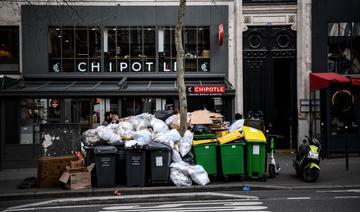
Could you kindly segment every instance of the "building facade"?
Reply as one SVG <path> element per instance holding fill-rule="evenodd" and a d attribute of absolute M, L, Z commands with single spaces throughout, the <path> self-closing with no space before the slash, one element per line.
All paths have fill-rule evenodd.
<path fill-rule="evenodd" d="M 174 27 L 176 23 L 178 1 L 90 1 L 69 1 L 69 5 L 56 1 L 32 1 L 31 5 L 26 1 L 0 3 L 0 31 L 11 49 L 1 48 L 12 53 L 11 57 L 3 53 L 0 68 L 2 77 L 1 98 L 1 168 L 35 166 L 40 146 L 40 124 L 45 123 L 79 123 L 82 130 L 97 126 L 103 121 L 108 113 L 116 113 L 123 117 L 178 106 L 176 79 L 176 54 L 174 42 Z M 298 1 L 294 0 L 239 0 L 225 1 L 188 1 L 185 16 L 184 39 L 186 72 L 185 78 L 188 89 L 188 102 L 189 111 L 205 108 L 223 114 L 228 122 L 236 112 L 246 114 L 262 110 L 266 124 L 271 122 L 273 133 L 285 135 L 284 139 L 278 142 L 280 148 L 295 148 L 304 135 L 308 133 L 309 119 L 309 111 L 300 111 L 300 101 L 309 98 L 308 76 L 311 71 L 311 0 Z M 200 96 L 194 89 L 220 89 L 220 92 L 210 92 Z"/>

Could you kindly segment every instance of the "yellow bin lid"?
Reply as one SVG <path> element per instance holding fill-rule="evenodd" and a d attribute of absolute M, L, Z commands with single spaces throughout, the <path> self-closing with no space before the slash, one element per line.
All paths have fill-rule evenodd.
<path fill-rule="evenodd" d="M 266 143 L 266 138 L 263 132 L 262 131 L 251 127 L 245 126 L 244 125 L 243 130 L 245 141 L 250 142 L 262 142 Z"/>

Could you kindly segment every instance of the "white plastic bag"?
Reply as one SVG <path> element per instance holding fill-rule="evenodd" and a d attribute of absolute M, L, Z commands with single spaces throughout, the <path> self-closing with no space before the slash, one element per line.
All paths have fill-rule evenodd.
<path fill-rule="evenodd" d="M 152 118 L 150 122 L 150 124 L 154 131 L 154 134 L 161 133 L 165 133 L 170 130 L 169 129 L 167 125 L 161 120 L 156 118 Z"/>
<path fill-rule="evenodd" d="M 187 130 L 184 135 L 182 139 L 180 140 L 179 145 L 179 151 L 182 157 L 183 157 L 190 151 L 192 146 L 193 134 L 188 130 Z"/>
<path fill-rule="evenodd" d="M 244 123 L 244 119 L 240 119 L 236 121 L 232 124 L 231 125 L 229 128 L 229 132 L 231 132 L 235 130 L 242 131 L 242 130 Z"/>
<path fill-rule="evenodd" d="M 170 166 L 170 178 L 173 183 L 177 186 L 191 186 L 192 184 L 191 178 L 189 176 L 188 172 L 189 166 L 187 163 L 183 162 L 179 162 L 175 163 L 172 163 Z"/>
<path fill-rule="evenodd" d="M 121 137 L 120 135 L 114 133 L 107 142 L 109 144 L 114 144 L 122 142 Z"/>
<path fill-rule="evenodd" d="M 113 133 L 112 129 L 108 128 L 104 126 L 98 126 L 96 129 L 97 135 L 102 139 L 106 141 L 109 141 L 111 137 L 112 137 L 114 133 Z"/>
<path fill-rule="evenodd" d="M 196 184 L 201 185 L 206 185 L 210 183 L 210 181 L 207 173 L 204 168 L 200 165 L 196 165 L 194 166 L 190 166 L 188 170 L 189 174 L 191 178 Z"/>
<path fill-rule="evenodd" d="M 106 127 L 110 129 L 115 133 L 117 132 L 118 128 L 118 124 L 110 123 L 112 124 L 108 124 Z"/>
<path fill-rule="evenodd" d="M 149 143 L 152 139 L 150 131 L 146 129 L 143 130 L 137 131 L 133 134 L 133 137 L 135 141 L 136 141 L 138 145 L 144 145 Z"/>
<path fill-rule="evenodd" d="M 153 140 L 157 142 L 163 143 L 171 147 L 172 148 L 174 148 L 174 143 L 180 140 L 181 139 L 181 135 L 179 133 L 176 129 L 173 129 L 164 133 L 161 132 L 156 134 L 153 134 Z"/>
<path fill-rule="evenodd" d="M 176 118 L 178 116 L 176 115 L 176 114 L 169 117 L 165 120 L 165 122 L 169 127 Z"/>
<path fill-rule="evenodd" d="M 182 160 L 182 158 L 179 152 L 173 149 L 172 152 L 173 153 L 172 156 L 172 161 L 175 163 L 183 161 Z"/>
<path fill-rule="evenodd" d="M 82 134 L 82 140 L 81 138 L 82 143 L 86 146 L 90 146 L 102 143 L 102 142 L 100 138 L 97 134 L 97 130 L 95 129 L 91 129 L 84 131 Z"/>

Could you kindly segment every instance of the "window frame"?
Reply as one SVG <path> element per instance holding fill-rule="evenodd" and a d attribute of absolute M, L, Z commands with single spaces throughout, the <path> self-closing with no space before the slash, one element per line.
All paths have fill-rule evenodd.
<path fill-rule="evenodd" d="M 0 31 L 13 31 L 13 33 L 16 38 L 16 42 L 15 47 L 16 51 L 16 55 L 13 60 L 15 61 L 13 62 L 6 62 L 6 59 L 3 63 L 0 59 L 0 75 L 3 74 L 20 74 L 20 33 L 19 26 L 17 25 L 7 25 L 5 26 L 0 26 Z M 1 45 L 3 45 L 0 42 L 0 50 L 1 50 Z M 2 39 L 0 37 L 0 41 L 1 42 Z"/>

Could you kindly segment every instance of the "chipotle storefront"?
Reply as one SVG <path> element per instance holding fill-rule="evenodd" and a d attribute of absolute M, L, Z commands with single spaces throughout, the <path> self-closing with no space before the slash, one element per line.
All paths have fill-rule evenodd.
<path fill-rule="evenodd" d="M 22 15 L 23 79 L 13 80 L 3 78 L 4 84 L 0 91 L 1 99 L 1 143 L 3 152 L 1 156 L 1 168 L 36 167 L 41 142 L 40 133 L 40 124 L 45 123 L 75 123 L 80 125 L 81 131 L 98 126 L 111 113 L 122 117 L 139 114 L 145 112 L 153 113 L 158 110 L 178 107 L 176 72 L 176 56 L 174 32 L 176 21 L 177 7 L 169 6 L 156 6 L 76 7 L 44 6 L 22 6 Z M 227 81 L 228 69 L 228 44 L 226 39 L 219 46 L 218 33 L 219 25 L 223 24 L 227 35 L 228 6 L 188 6 L 185 20 L 184 35 L 186 83 L 188 98 L 188 110 L 206 109 L 223 114 L 228 121 L 233 117 L 235 88 Z"/>

